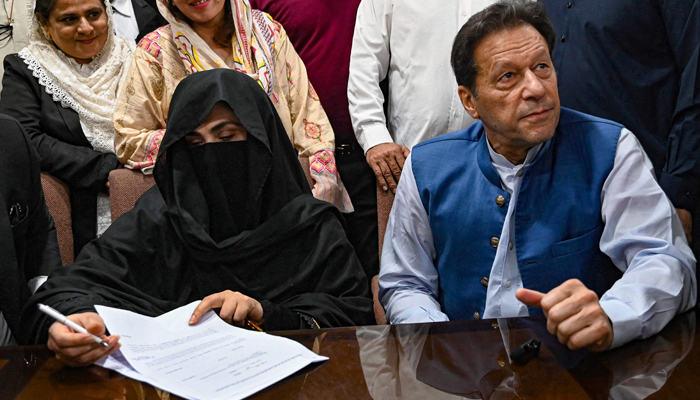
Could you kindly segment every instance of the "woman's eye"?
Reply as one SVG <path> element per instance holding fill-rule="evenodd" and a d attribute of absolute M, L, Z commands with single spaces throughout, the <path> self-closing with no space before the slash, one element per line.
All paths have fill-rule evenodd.
<path fill-rule="evenodd" d="M 234 140 L 241 135 L 240 131 L 236 128 L 230 128 L 223 131 L 219 134 L 219 140 L 222 141 L 230 141 Z"/>
<path fill-rule="evenodd" d="M 195 147 L 200 145 L 204 143 L 202 139 L 200 138 L 195 138 L 188 136 L 186 136 L 186 140 L 188 147 Z"/>

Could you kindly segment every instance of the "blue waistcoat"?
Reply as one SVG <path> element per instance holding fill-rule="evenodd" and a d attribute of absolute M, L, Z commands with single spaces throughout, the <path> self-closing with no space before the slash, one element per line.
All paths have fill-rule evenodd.
<path fill-rule="evenodd" d="M 515 238 L 518 265 L 524 287 L 546 293 L 569 279 L 577 278 L 601 296 L 622 274 L 598 247 L 604 226 L 601 217 L 601 189 L 612 169 L 622 125 L 563 108 L 554 137 L 545 143 L 523 177 L 514 214 Z M 484 313 L 487 290 L 484 278 L 489 277 L 496 253 L 495 241 L 500 238 L 510 199 L 508 192 L 502 188 L 500 177 L 492 165 L 482 122 L 477 122 L 467 129 L 443 135 L 415 146 L 412 152 L 412 168 L 423 205 L 428 214 L 436 251 L 435 263 L 439 276 L 439 304 L 450 319 L 468 319 Z M 530 315 L 542 315 L 541 309 L 530 307 Z M 500 195 L 506 202 L 495 201 Z"/>

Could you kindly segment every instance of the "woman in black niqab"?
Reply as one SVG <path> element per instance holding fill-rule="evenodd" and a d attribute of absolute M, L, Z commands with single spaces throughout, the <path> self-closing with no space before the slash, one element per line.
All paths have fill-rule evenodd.
<path fill-rule="evenodd" d="M 243 74 L 217 70 L 197 75 L 180 83 L 171 101 L 167 130 L 162 142 L 154 173 L 159 188 L 168 206 L 168 212 L 180 237 L 198 251 L 219 254 L 229 252 L 239 232 L 256 228 L 298 196 L 311 192 L 297 155 L 271 102 L 256 82 Z M 248 133 L 248 141 L 222 144 L 207 144 L 191 150 L 185 138 L 205 121 L 218 102 L 229 106 Z M 230 231 L 231 236 L 216 246 L 208 239 L 212 220 L 221 224 L 222 218 L 227 223 L 237 222 L 244 225 Z M 244 210 L 221 207 L 234 197 L 241 196 L 240 191 L 245 191 L 248 207 Z M 248 188 L 237 185 L 238 193 L 224 189 L 242 178 Z M 194 176 L 198 176 L 199 186 L 192 183 Z M 203 182 L 204 175 L 210 178 Z M 223 209 L 231 213 L 218 211 Z M 246 158 L 245 164 L 240 163 Z"/>
<path fill-rule="evenodd" d="M 94 312 L 94 305 L 101 304 L 155 316 L 210 295 L 230 290 L 258 300 L 264 313 L 264 329 L 269 331 L 370 324 L 374 321 L 367 279 L 346 236 L 339 211 L 330 204 L 313 198 L 300 163 L 270 100 L 255 81 L 245 75 L 231 70 L 217 69 L 191 75 L 180 83 L 172 98 L 166 130 L 154 172 L 156 186 L 144 194 L 132 210 L 117 220 L 103 236 L 87 245 L 73 264 L 57 270 L 30 300 L 22 313 L 21 330 L 27 343 L 45 343 L 51 320 L 35 311 L 37 302 L 51 305 L 65 315 Z M 203 123 L 217 104 L 224 104 L 232 110 L 248 134 L 244 142 L 210 143 L 195 147 L 188 144 L 187 137 Z"/>

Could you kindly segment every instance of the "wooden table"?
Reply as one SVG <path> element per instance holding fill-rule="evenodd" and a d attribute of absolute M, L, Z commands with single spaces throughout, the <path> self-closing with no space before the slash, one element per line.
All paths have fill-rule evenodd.
<path fill-rule="evenodd" d="M 277 333 L 301 343 L 320 354 L 330 357 L 329 361 L 311 366 L 252 397 L 256 399 L 450 399 L 475 398 L 498 399 L 532 398 L 537 399 L 559 398 L 572 399 L 700 399 L 700 344 L 696 347 L 698 311 L 693 311 L 677 317 L 659 334 L 643 341 L 636 341 L 618 349 L 600 354 L 590 353 L 584 350 L 572 352 L 560 345 L 546 331 L 543 318 L 527 318 L 500 320 L 461 321 L 443 323 L 314 330 Z M 99 367 L 81 368 L 64 367 L 45 346 L 0 348 L 0 399 L 173 399 L 177 397 Z M 543 341 L 538 357 L 522 367 L 510 364 L 506 347 L 514 348 L 533 338 Z"/>

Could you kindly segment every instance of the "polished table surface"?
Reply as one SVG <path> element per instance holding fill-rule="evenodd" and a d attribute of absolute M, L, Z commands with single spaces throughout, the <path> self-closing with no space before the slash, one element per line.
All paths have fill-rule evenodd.
<path fill-rule="evenodd" d="M 449 322 L 445 323 L 365 327 L 284 332 L 278 334 L 299 342 L 316 352 L 329 357 L 329 361 L 312 365 L 250 398 L 253 399 L 509 399 L 524 398 L 543 399 L 554 398 L 577 399 L 700 399 L 700 347 L 696 325 L 700 312 L 693 311 L 677 317 L 659 334 L 604 353 L 591 353 L 584 350 L 570 351 L 557 343 L 554 337 L 547 333 L 543 318 L 529 318 Z M 99 367 L 73 368 L 63 366 L 45 346 L 0 348 L 0 399 L 178 399 L 165 392 Z M 534 338 L 543 342 L 538 356 L 522 366 L 511 365 L 508 352 Z"/>

